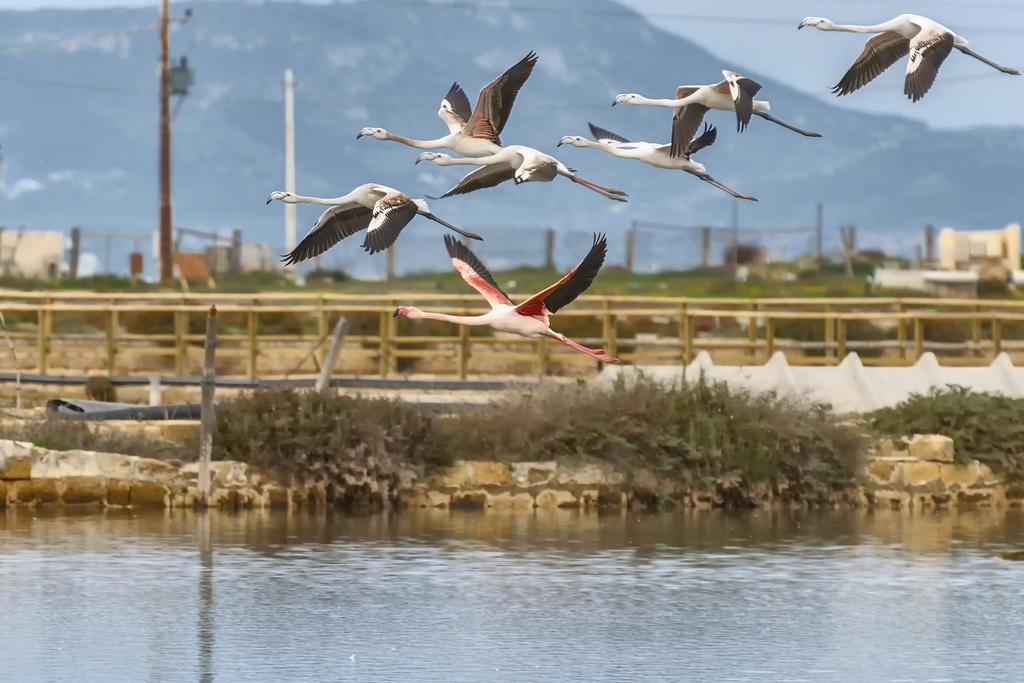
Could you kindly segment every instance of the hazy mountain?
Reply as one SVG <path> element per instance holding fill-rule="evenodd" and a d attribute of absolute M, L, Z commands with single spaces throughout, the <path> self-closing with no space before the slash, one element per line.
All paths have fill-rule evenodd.
<path fill-rule="evenodd" d="M 761 82 L 777 116 L 824 133 L 824 140 L 806 139 L 756 119 L 746 133 L 737 136 L 730 114 L 710 114 L 720 130 L 719 143 L 699 157 L 717 177 L 762 200 L 741 207 L 744 226 L 775 227 L 811 223 L 816 200 L 825 201 L 830 242 L 836 225 L 851 222 L 890 246 L 917 237 L 924 223 L 975 228 L 998 227 L 1024 214 L 1021 161 L 1024 156 L 1024 127 L 939 132 L 904 119 L 845 111 L 794 91 L 757 70 L 759 46 L 751 44 L 746 64 L 727 64 L 686 40 L 658 29 L 605 0 L 583 3 L 552 0 L 526 10 L 371 1 L 340 5 L 195 3 L 195 23 L 172 33 L 172 54 L 187 54 L 197 73 L 197 87 L 177 115 L 174 132 L 176 224 L 209 229 L 240 228 L 253 237 L 281 244 L 281 210 L 264 206 L 266 195 L 283 184 L 281 79 L 284 68 L 294 68 L 299 85 L 297 97 L 298 190 L 306 194 L 338 194 L 371 179 L 417 194 L 437 194 L 456 181 L 465 169 L 412 165 L 417 152 L 397 144 L 353 139 L 361 126 L 374 124 L 418 138 L 438 137 L 446 130 L 434 112 L 453 79 L 471 94 L 531 48 L 541 53 L 540 65 L 524 89 L 503 139 L 552 151 L 562 134 L 585 134 L 588 120 L 633 139 L 668 141 L 668 110 L 608 106 L 618 91 L 669 97 L 678 83 L 717 81 L 723 66 L 737 69 Z M 144 29 L 155 22 L 155 13 L 147 8 L 82 11 L 0 12 L 0 138 L 6 162 L 6 196 L 0 200 L 0 223 L 43 228 L 82 225 L 94 230 L 147 231 L 156 220 L 156 38 Z M 619 230 L 635 219 L 685 224 L 728 224 L 732 199 L 684 174 L 661 171 L 587 150 L 562 147 L 556 155 L 586 177 L 630 192 L 629 205 L 616 204 L 563 181 L 497 189 L 435 203 L 437 213 L 468 226 L 545 225 L 568 231 Z M 317 211 L 300 206 L 300 233 Z"/>

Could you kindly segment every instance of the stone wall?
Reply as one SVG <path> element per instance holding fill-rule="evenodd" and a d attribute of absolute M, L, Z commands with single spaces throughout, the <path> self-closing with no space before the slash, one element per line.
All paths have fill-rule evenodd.
<path fill-rule="evenodd" d="M 1019 507 L 1024 505 L 1024 486 L 1007 486 L 989 467 L 975 460 L 965 465 L 954 463 L 953 441 L 940 435 L 917 436 L 902 443 L 883 442 L 868 456 L 860 485 L 837 490 L 780 477 L 770 482 L 750 482 L 735 473 L 705 481 L 695 477 L 660 477 L 645 468 L 626 472 L 605 462 L 584 458 L 567 461 L 514 462 L 461 460 L 444 472 L 430 476 L 407 468 L 384 480 L 372 478 L 366 471 L 351 471 L 336 479 L 278 480 L 237 461 L 212 462 L 212 490 L 207 504 L 221 508 L 272 507 L 292 508 L 332 505 L 349 508 L 395 507 L 531 511 L 535 509 L 579 508 L 584 509 L 732 508 L 864 506 L 915 510 L 951 507 Z M 87 451 L 52 451 L 23 442 L 0 440 L 0 506 L 89 505 L 108 507 L 193 507 L 200 503 L 197 464 Z"/>

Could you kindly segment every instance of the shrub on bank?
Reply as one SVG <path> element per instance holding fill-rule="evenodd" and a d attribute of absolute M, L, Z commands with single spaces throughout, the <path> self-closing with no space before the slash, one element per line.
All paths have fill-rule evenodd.
<path fill-rule="evenodd" d="M 898 438 L 917 433 L 925 434 L 936 433 L 951 437 L 954 441 L 957 461 L 964 462 L 976 459 L 1005 474 L 1008 479 L 1024 480 L 1024 399 L 1015 399 L 997 394 L 971 391 L 963 387 L 952 385 L 942 389 L 932 389 L 928 394 L 914 394 L 898 405 L 876 411 L 868 416 L 870 426 L 883 435 Z"/>
<path fill-rule="evenodd" d="M 446 464 L 452 459 L 433 446 L 434 419 L 412 405 L 395 400 L 366 398 L 291 389 L 267 389 L 246 394 L 233 401 L 218 405 L 214 446 L 214 458 L 242 461 L 287 475 L 299 475 L 330 479 L 357 470 L 364 470 L 373 475 L 388 476 L 404 466 L 419 465 L 430 467 Z"/>
<path fill-rule="evenodd" d="M 832 484 L 849 483 L 857 474 L 863 449 L 863 439 L 857 430 L 841 421 L 824 407 L 801 404 L 769 394 L 756 395 L 701 378 L 693 383 L 667 386 L 642 378 L 632 382 L 617 382 L 610 390 L 584 385 L 554 389 L 497 403 L 489 410 L 449 418 L 438 424 L 436 442 L 440 448 L 474 458 L 504 460 L 542 460 L 585 455 L 604 459 L 627 470 L 644 467 L 668 476 L 713 477 L 736 470 L 753 480 L 769 479 L 780 474 Z"/>
<path fill-rule="evenodd" d="M 863 436 L 823 407 L 804 405 L 770 395 L 755 395 L 703 380 L 671 388 L 643 378 L 634 382 L 620 382 L 608 389 L 584 384 L 548 389 L 494 403 L 483 410 L 450 417 L 431 416 L 404 402 L 283 389 L 257 391 L 218 407 L 214 449 L 216 458 L 240 460 L 283 473 L 328 478 L 363 468 L 384 477 L 404 466 L 440 467 L 461 458 L 507 461 L 529 461 L 587 456 L 603 459 L 627 471 L 644 467 L 666 477 L 708 479 L 735 471 L 753 480 L 766 480 L 778 475 L 830 485 L 843 485 L 855 479 L 863 449 Z"/>

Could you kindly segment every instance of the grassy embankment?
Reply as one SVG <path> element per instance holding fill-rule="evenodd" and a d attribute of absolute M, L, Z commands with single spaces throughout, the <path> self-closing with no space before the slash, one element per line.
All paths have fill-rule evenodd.
<path fill-rule="evenodd" d="M 218 407 L 214 457 L 238 460 L 282 474 L 331 480 L 348 472 L 368 470 L 371 475 L 386 478 L 405 466 L 432 472 L 460 458 L 513 462 L 589 457 L 605 460 L 626 473 L 646 469 L 662 479 L 698 484 L 731 477 L 751 482 L 785 479 L 817 492 L 844 489 L 858 478 L 865 450 L 873 439 L 887 436 L 898 438 L 916 433 L 941 433 L 955 439 L 958 461 L 981 460 L 1011 481 L 1024 481 L 1024 401 L 950 387 L 852 421 L 819 405 L 800 404 L 768 394 L 755 395 L 702 381 L 671 388 L 643 380 L 606 389 L 585 385 L 549 389 L 500 401 L 484 410 L 450 417 L 433 416 L 398 401 L 285 390 L 257 391 Z M 48 421 L 8 432 L 0 437 L 27 440 L 48 448 L 102 450 L 170 459 L 192 459 L 196 448 L 124 438 L 114 434 L 93 434 L 83 423 Z"/>
<path fill-rule="evenodd" d="M 810 271 L 798 273 L 796 280 L 786 281 L 775 278 L 751 278 L 746 282 L 736 282 L 726 268 L 712 268 L 650 274 L 629 273 L 619 268 L 607 267 L 587 293 L 601 295 L 668 296 L 753 298 L 764 297 L 852 297 L 899 294 L 892 292 L 872 292 L 866 278 L 870 271 L 859 267 L 855 278 L 846 278 L 841 267 L 830 265 L 820 272 Z M 455 272 L 411 274 L 390 282 L 354 280 L 339 272 L 326 271 L 308 274 L 305 286 L 300 288 L 291 280 L 279 274 L 264 273 L 218 278 L 214 291 L 199 282 L 190 287 L 193 292 L 319 291 L 358 294 L 401 292 L 426 292 L 473 294 Z M 161 292 L 160 286 L 113 276 L 98 276 L 76 280 L 60 280 L 52 282 L 5 277 L 0 279 L 0 288 L 89 290 L 109 292 Z M 561 276 L 564 272 L 543 268 L 519 268 L 494 273 L 496 280 L 513 296 L 527 296 L 542 289 Z M 780 263 L 777 272 L 793 272 L 790 267 Z"/>

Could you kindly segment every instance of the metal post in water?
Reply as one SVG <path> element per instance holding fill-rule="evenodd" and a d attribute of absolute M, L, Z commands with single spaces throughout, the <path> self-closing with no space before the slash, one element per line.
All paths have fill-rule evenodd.
<path fill-rule="evenodd" d="M 200 498 L 204 507 L 207 503 L 210 492 L 210 465 L 214 424 L 215 354 L 217 341 L 216 306 L 211 306 L 207 320 L 204 363 L 201 386 L 201 416 L 198 473 L 198 482 Z"/>
<path fill-rule="evenodd" d="M 316 385 L 316 390 L 322 392 L 329 388 L 331 378 L 335 364 L 343 342 L 348 323 L 347 319 L 343 316 L 340 316 L 333 330 L 333 337 L 327 355 L 324 360 Z"/>

